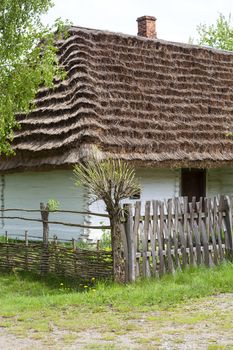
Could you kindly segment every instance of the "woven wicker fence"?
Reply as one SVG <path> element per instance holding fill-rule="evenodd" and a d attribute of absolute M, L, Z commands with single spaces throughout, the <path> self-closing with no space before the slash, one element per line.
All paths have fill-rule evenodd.
<path fill-rule="evenodd" d="M 45 274 L 50 273 L 68 277 L 73 277 L 79 279 L 89 279 L 93 278 L 100 279 L 112 279 L 113 272 L 112 269 L 112 253 L 107 251 L 85 250 L 76 248 L 63 246 L 56 242 L 52 242 L 45 246 L 42 242 L 34 243 L 29 243 L 20 241 L 22 242 L 12 242 L 0 243 L 0 271 L 11 271 L 17 269 L 17 270 L 30 271 L 40 274 Z"/>
<path fill-rule="evenodd" d="M 32 209 L 25 209 L 13 208 L 1 209 L 3 219 L 12 220 L 19 220 L 37 222 L 42 223 L 41 228 L 42 236 L 38 237 L 30 236 L 26 230 L 24 237 L 18 235 L 16 240 L 15 235 L 6 231 L 5 236 L 0 243 L 0 271 L 10 271 L 14 270 L 29 271 L 44 275 L 50 273 L 58 275 L 80 279 L 111 279 L 113 278 L 113 264 L 112 251 L 99 250 L 99 244 L 88 244 L 89 249 L 80 249 L 75 239 L 70 240 L 62 239 L 58 240 L 56 236 L 49 238 L 49 225 L 58 225 L 74 227 L 80 227 L 90 229 L 109 229 L 109 226 L 96 226 L 76 224 L 67 222 L 49 220 L 50 212 L 47 205 L 40 203 L 40 210 Z M 91 215 L 101 217 L 106 217 L 106 214 L 86 212 L 81 212 L 66 210 L 57 210 L 52 212 L 69 213 L 80 215 Z M 34 219 L 26 217 L 24 213 L 30 213 L 32 212 L 40 214 L 40 218 Z M 19 212 L 19 216 L 12 216 L 10 212 Z"/>

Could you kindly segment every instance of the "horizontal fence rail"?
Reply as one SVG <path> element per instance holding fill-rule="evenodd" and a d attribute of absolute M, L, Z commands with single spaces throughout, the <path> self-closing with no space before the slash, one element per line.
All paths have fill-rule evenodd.
<path fill-rule="evenodd" d="M 26 221 L 37 222 L 48 224 L 59 225 L 73 227 L 85 228 L 90 229 L 96 229 L 101 230 L 106 229 L 110 229 L 110 226 L 106 226 L 102 225 L 103 226 L 98 225 L 94 226 L 95 225 L 88 225 L 76 224 L 67 222 L 59 221 L 50 221 L 46 220 L 29 218 L 14 216 L 2 216 L 1 219 L 5 219 L 20 220 Z"/>
<path fill-rule="evenodd" d="M 143 209 L 140 200 L 134 205 L 129 204 L 124 206 L 125 212 L 125 223 L 122 223 L 122 232 L 124 247 L 126 266 L 126 277 L 128 281 L 133 281 L 139 277 L 161 276 L 167 272 L 173 273 L 176 269 L 180 270 L 189 265 L 193 266 L 203 264 L 209 267 L 215 265 L 225 260 L 233 260 L 232 229 L 233 231 L 232 219 L 233 197 L 225 196 L 220 196 L 213 199 L 205 198 L 201 198 L 198 202 L 193 198 L 192 203 L 188 203 L 188 198 L 184 197 L 177 198 L 161 201 L 147 201 Z"/>
<path fill-rule="evenodd" d="M 86 215 L 102 217 L 109 217 L 109 215 L 108 214 L 98 213 L 87 211 L 81 211 L 63 210 L 50 210 L 50 212 L 55 213 L 68 213 L 75 214 Z M 0 209 L 0 212 L 18 211 L 23 212 L 27 212 L 36 213 L 34 212 L 40 213 L 41 211 L 42 210 L 34 209 L 21 209 L 17 208 L 13 209 L 11 208 L 8 208 L 4 209 Z"/>

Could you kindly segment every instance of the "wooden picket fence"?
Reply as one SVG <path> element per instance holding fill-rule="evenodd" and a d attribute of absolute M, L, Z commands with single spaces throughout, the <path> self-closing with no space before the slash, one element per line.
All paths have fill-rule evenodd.
<path fill-rule="evenodd" d="M 146 202 L 143 216 L 141 202 L 137 201 L 135 205 L 125 205 L 125 222 L 122 226 L 126 268 L 126 281 L 134 281 L 139 277 L 161 276 L 167 272 L 172 273 L 176 270 L 182 269 L 189 265 L 205 265 L 209 267 L 216 265 L 225 260 L 233 260 L 232 231 L 233 230 L 232 219 L 233 197 L 225 196 L 220 196 L 212 199 L 207 198 L 201 199 L 197 202 L 194 197 L 192 203 L 188 203 L 188 199 L 185 197 L 175 198 L 162 201 L 155 200 Z"/>

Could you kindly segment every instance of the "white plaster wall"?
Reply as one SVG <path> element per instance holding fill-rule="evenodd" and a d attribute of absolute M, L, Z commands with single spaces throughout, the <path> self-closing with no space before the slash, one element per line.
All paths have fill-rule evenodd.
<path fill-rule="evenodd" d="M 14 208 L 39 209 L 41 201 L 46 203 L 49 199 L 55 199 L 59 201 L 60 205 L 59 209 L 75 210 L 80 211 L 84 210 L 84 194 L 83 189 L 74 185 L 73 175 L 71 170 L 58 170 L 60 171 L 40 172 L 29 172 L 13 174 L 5 174 L 4 204 L 5 208 Z M 0 234 L 3 234 L 7 230 L 11 234 L 17 235 L 24 234 L 24 230 L 28 230 L 29 235 L 41 236 L 42 232 L 42 224 L 32 222 L 17 220 L 4 220 L 4 227 L 0 221 Z M 50 238 L 55 234 L 60 238 L 68 239 L 77 238 L 83 233 L 83 229 L 66 227 L 67 226 L 50 225 Z M 50 213 L 50 220 L 62 221 L 74 223 L 84 223 L 84 217 L 76 214 Z M 30 214 L 31 213 L 8 212 L 9 216 L 22 216 L 34 218 L 40 218 L 40 213 Z"/>
<path fill-rule="evenodd" d="M 175 196 L 179 196 L 180 170 L 178 169 L 138 169 L 136 173 L 140 180 L 141 184 L 141 201 L 143 202 L 154 199 L 162 200 L 166 198 L 170 198 Z"/>
<path fill-rule="evenodd" d="M 207 172 L 207 196 L 209 197 L 213 197 L 214 195 L 221 194 L 225 194 L 232 195 L 233 193 L 233 168 L 222 168 L 218 169 L 208 169 Z"/>
<path fill-rule="evenodd" d="M 162 200 L 166 198 L 171 198 L 175 196 L 179 196 L 180 180 L 180 169 L 164 169 L 148 168 L 146 169 L 137 169 L 136 174 L 140 181 L 141 185 L 141 196 L 140 200 L 142 201 L 142 212 L 145 211 L 143 207 L 146 201 L 155 199 Z M 105 207 L 103 201 L 98 201 L 100 202 L 94 203 L 90 206 L 90 210 L 94 212 L 105 212 Z M 94 225 L 98 225 L 102 221 L 104 224 L 109 225 L 109 219 L 102 218 L 92 217 L 91 223 Z M 101 236 L 101 231 L 95 230 L 91 230 L 90 235 L 91 238 L 96 239 Z M 133 203 L 137 200 L 130 200 L 128 199 L 123 202 L 128 203 Z"/>

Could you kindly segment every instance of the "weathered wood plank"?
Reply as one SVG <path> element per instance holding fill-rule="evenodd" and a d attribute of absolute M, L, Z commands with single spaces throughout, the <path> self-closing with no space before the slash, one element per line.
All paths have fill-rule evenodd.
<path fill-rule="evenodd" d="M 186 236 L 188 251 L 187 249 L 187 253 L 189 260 L 190 265 L 194 265 L 195 263 L 194 253 L 193 246 L 193 242 L 191 234 L 190 226 L 190 222 L 188 220 L 188 197 L 184 197 L 183 200 L 184 221 L 184 232 Z"/>
<path fill-rule="evenodd" d="M 215 198 L 214 197 L 213 203 L 210 199 L 209 201 L 210 215 L 210 236 L 212 241 L 213 249 L 213 261 L 216 266 L 218 263 L 218 254 L 216 238 L 216 220 L 217 210 Z"/>
<path fill-rule="evenodd" d="M 174 244 L 175 260 L 175 264 L 176 268 L 180 270 L 181 269 L 180 264 L 180 262 L 178 252 L 178 241 L 179 219 L 178 202 L 178 198 L 174 198 L 174 212 L 175 216 L 174 221 L 174 227 L 173 236 Z"/>
<path fill-rule="evenodd" d="M 170 198 L 167 202 L 167 209 L 168 217 L 167 226 L 164 227 L 168 230 L 166 230 L 166 245 L 167 253 L 168 267 L 168 271 L 172 273 L 174 272 L 174 266 L 171 251 L 171 242 L 172 224 L 172 201 Z"/>
<path fill-rule="evenodd" d="M 156 251 L 156 241 L 158 226 L 157 216 L 153 216 L 153 218 L 150 233 L 151 246 L 152 264 L 152 276 L 156 276 L 158 275 L 157 268 Z M 152 201 L 152 205 L 153 207 L 153 203 Z"/>
<path fill-rule="evenodd" d="M 150 201 L 146 201 L 145 206 L 145 214 L 144 229 L 144 233 L 142 238 L 143 254 L 143 258 L 142 269 L 143 277 L 149 277 L 150 275 L 150 270 L 149 261 L 147 257 L 148 245 L 149 230 L 150 218 L 150 206 L 151 202 Z"/>
<path fill-rule="evenodd" d="M 158 212 L 158 208 L 160 212 L 159 228 L 157 232 L 158 246 L 159 264 L 159 275 L 162 276 L 165 272 L 165 264 L 163 252 L 162 238 L 163 234 L 163 225 L 164 221 L 163 216 L 163 209 L 160 208 L 163 206 L 163 203 L 158 201 L 153 201 L 153 210 L 154 216 L 156 216 Z"/>
<path fill-rule="evenodd" d="M 205 223 L 203 220 L 200 215 L 201 231 L 201 235 L 203 244 L 204 252 L 204 263 L 208 268 L 210 265 L 210 260 L 209 251 L 208 238 L 207 229 L 209 229 L 208 209 L 208 203 L 206 198 L 205 197 L 204 205 L 206 216 L 206 218 Z M 199 208 L 199 214 L 201 214 L 201 208 Z"/>
<path fill-rule="evenodd" d="M 139 234 L 139 230 L 141 215 L 141 203 L 140 201 L 136 201 L 135 206 L 134 224 L 133 231 L 134 231 L 135 249 L 135 270 L 136 278 L 139 277 L 140 273 L 139 268 L 139 261 L 136 256 L 137 253 L 139 248 L 139 240 L 140 242 Z"/>
<path fill-rule="evenodd" d="M 182 267 L 185 268 L 187 264 L 187 255 L 186 251 L 187 243 L 184 231 L 184 206 L 182 206 L 180 205 L 181 212 L 183 217 L 182 221 L 179 221 L 179 230 L 181 243 L 182 259 Z"/>
<path fill-rule="evenodd" d="M 124 258 L 125 268 L 125 279 L 127 283 L 129 280 L 129 257 L 128 246 L 126 234 L 126 223 L 121 223 L 121 238 L 123 249 Z"/>
<path fill-rule="evenodd" d="M 233 258 L 233 251 L 232 232 L 232 213 L 231 209 L 230 200 L 228 196 L 224 196 L 224 208 L 226 215 L 224 219 L 226 229 L 225 236 L 226 255 L 226 258 L 230 260 L 232 260 Z"/>
<path fill-rule="evenodd" d="M 190 225 L 191 231 L 193 235 L 195 240 L 195 244 L 196 260 L 197 265 L 200 265 L 202 262 L 201 245 L 200 237 L 199 224 L 194 220 L 193 213 L 194 211 L 193 206 L 190 202 L 189 206 L 190 212 Z"/>
<path fill-rule="evenodd" d="M 135 249 L 135 238 L 133 228 L 133 221 L 132 204 L 128 204 L 125 208 L 126 215 L 127 221 L 126 220 L 125 230 L 127 242 L 128 250 L 128 278 L 129 282 L 133 282 L 136 280 L 135 265 L 136 258 Z"/>
<path fill-rule="evenodd" d="M 224 253 L 222 241 L 222 234 L 224 233 L 223 220 L 224 201 L 224 197 L 222 196 L 220 196 L 219 199 L 217 197 L 218 203 L 218 216 L 217 233 L 218 243 L 219 251 L 220 261 L 223 261 L 224 259 Z"/>

